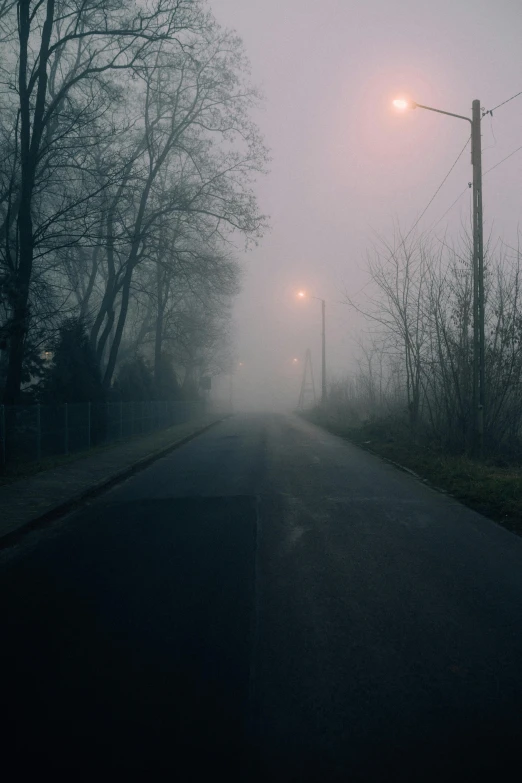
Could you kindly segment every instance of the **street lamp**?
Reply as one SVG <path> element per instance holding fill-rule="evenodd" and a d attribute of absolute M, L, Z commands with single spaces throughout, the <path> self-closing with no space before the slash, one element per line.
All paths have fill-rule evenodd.
<path fill-rule="evenodd" d="M 471 126 L 471 161 L 473 169 L 473 328 L 474 335 L 473 348 L 473 400 L 474 422 L 474 451 L 482 457 L 484 441 L 485 385 L 485 314 L 483 232 L 481 140 L 481 112 L 479 99 L 472 102 L 472 118 L 422 105 L 408 99 L 398 98 L 393 101 L 393 105 L 400 110 L 419 108 L 467 121 Z"/>
<path fill-rule="evenodd" d="M 326 303 L 324 299 L 312 295 L 311 298 L 321 302 L 322 320 L 322 380 L 321 399 L 321 403 L 324 407 L 327 399 L 326 380 L 326 311 Z M 306 291 L 300 290 L 297 294 L 298 297 L 302 299 L 306 298 Z"/>

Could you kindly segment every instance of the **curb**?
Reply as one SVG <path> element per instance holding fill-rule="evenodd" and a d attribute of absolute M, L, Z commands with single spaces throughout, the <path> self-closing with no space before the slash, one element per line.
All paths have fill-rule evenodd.
<path fill-rule="evenodd" d="M 353 445 L 366 451 L 381 460 L 408 474 L 424 485 L 438 493 L 446 495 L 447 497 L 455 499 L 457 502 L 462 503 L 459 499 L 452 495 L 449 491 L 439 487 L 434 484 L 428 479 L 417 473 L 411 469 L 375 451 L 368 446 L 354 441 L 347 437 L 339 436 Z"/>
<path fill-rule="evenodd" d="M 363 449 L 385 462 L 410 475 L 421 483 L 439 493 L 452 498 L 455 497 L 446 490 L 442 489 L 431 483 L 429 479 L 423 477 L 414 471 L 365 446 L 346 439 L 347 440 L 354 445 Z"/>
<path fill-rule="evenodd" d="M 42 514 L 24 523 L 4 535 L 0 535 L 0 549 L 11 545 L 28 532 L 42 527 L 51 522 L 80 507 L 87 501 L 95 498 L 132 475 L 147 467 L 158 459 L 168 454 L 175 449 L 184 445 L 226 419 L 231 415 L 229 414 L 208 424 L 176 441 L 151 453 L 82 491 L 62 502 L 50 508 Z"/>

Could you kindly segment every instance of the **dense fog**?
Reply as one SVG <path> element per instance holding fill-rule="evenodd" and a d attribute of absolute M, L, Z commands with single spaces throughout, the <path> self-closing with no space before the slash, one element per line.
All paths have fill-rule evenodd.
<path fill-rule="evenodd" d="M 468 263 L 472 229 L 470 216 L 472 171 L 469 145 L 450 172 L 469 135 L 468 123 L 421 110 L 400 112 L 391 105 L 394 98 L 406 96 L 422 104 L 470 117 L 472 101 L 478 98 L 486 111 L 520 91 L 519 4 L 509 1 L 501 4 L 418 0 L 358 2 L 290 0 L 259 3 L 221 0 L 213 5 L 222 22 L 233 25 L 242 37 L 252 63 L 252 77 L 265 93 L 265 105 L 255 115 L 271 152 L 270 176 L 261 179 L 257 189 L 262 209 L 270 214 L 271 227 L 260 246 L 244 257 L 247 271 L 235 311 L 238 354 L 245 363 L 238 385 L 249 400 L 257 387 L 260 401 L 287 396 L 289 404 L 297 404 L 302 376 L 298 372 L 291 393 L 286 364 L 296 355 L 303 362 L 306 349 L 311 348 L 317 386 L 321 367 L 321 318 L 319 301 L 298 302 L 294 296 L 300 288 L 327 300 L 327 371 L 330 379 L 367 375 L 367 346 L 383 340 L 382 329 L 345 304 L 348 299 L 365 313 L 381 306 L 382 290 L 369 283 L 368 257 L 385 259 L 415 225 L 406 245 L 412 253 L 429 244 L 430 266 L 450 266 L 463 255 Z M 502 258 L 512 271 L 520 219 L 522 158 L 520 150 L 489 173 L 485 173 L 522 145 L 522 100 L 520 96 L 482 119 L 484 230 L 492 279 Z"/>
<path fill-rule="evenodd" d="M 290 409 L 310 406 L 321 397 L 356 420 L 393 415 L 457 448 L 468 448 L 480 414 L 492 444 L 519 439 L 520 417 L 516 400 L 521 381 L 518 229 L 520 205 L 522 115 L 518 3 L 401 1 L 389 2 L 199 0 L 31 3 L 2 0 L 0 7 L 0 369 L 4 404 L 207 399 L 223 407 Z M 483 278 L 476 306 L 472 209 L 470 117 L 473 100 L 480 100 L 478 134 L 482 144 Z M 326 392 L 322 393 L 322 300 L 325 307 Z M 480 352 L 474 329 L 481 318 Z"/>

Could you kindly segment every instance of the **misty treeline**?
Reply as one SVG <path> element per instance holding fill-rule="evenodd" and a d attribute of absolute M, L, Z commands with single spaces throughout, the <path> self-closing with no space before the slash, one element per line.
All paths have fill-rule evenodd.
<path fill-rule="evenodd" d="M 415 442 L 452 453 L 471 452 L 473 435 L 473 314 L 472 241 L 465 233 L 455 246 L 448 240 L 425 235 L 408 241 L 398 232 L 391 243 L 381 239 L 368 261 L 371 289 L 363 304 L 350 303 L 363 313 L 369 330 L 361 340 L 357 372 L 348 379 L 335 382 L 330 389 L 330 409 L 356 423 L 372 420 L 381 422 L 389 435 L 405 433 Z M 485 442 L 487 453 L 505 453 L 522 457 L 522 248 L 508 246 L 499 241 L 495 246 L 490 242 L 485 254 L 486 392 L 485 419 Z"/>
<path fill-rule="evenodd" d="M 194 390 L 202 374 L 225 371 L 230 360 L 230 306 L 239 284 L 239 271 L 232 249 L 256 240 L 266 224 L 252 191 L 254 177 L 266 167 L 267 153 L 251 115 L 260 98 L 249 82 L 248 67 L 240 39 L 217 24 L 204 0 L 0 0 L 0 313 L 1 379 L 4 403 L 17 403 L 29 378 L 40 377 L 42 357 L 58 354 L 73 340 L 99 374 L 100 386 L 107 394 L 121 375 L 133 380 L 148 369 L 158 396 L 163 396 L 166 377 Z"/>

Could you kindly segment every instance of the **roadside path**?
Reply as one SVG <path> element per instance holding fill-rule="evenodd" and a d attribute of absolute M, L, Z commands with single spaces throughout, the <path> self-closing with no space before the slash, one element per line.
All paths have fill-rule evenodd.
<path fill-rule="evenodd" d="M 222 419 L 223 415 L 209 414 L 196 420 L 104 447 L 94 449 L 92 453 L 61 465 L 0 487 L 0 545 L 12 540 L 14 536 L 32 526 L 46 522 L 74 508 L 87 499 L 95 496 L 135 472 L 142 469 L 173 449 L 187 442 Z"/>

